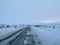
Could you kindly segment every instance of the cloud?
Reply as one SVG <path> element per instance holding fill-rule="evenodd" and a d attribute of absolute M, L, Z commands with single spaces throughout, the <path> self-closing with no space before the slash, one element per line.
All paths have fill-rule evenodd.
<path fill-rule="evenodd" d="M 58 20 L 49 20 L 41 21 L 44 23 L 49 23 L 60 22 L 59 18 Z"/>

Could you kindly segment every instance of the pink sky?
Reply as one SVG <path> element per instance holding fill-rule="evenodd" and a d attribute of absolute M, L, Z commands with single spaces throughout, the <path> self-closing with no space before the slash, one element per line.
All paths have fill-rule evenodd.
<path fill-rule="evenodd" d="M 56 22 L 60 22 L 60 20 L 47 20 L 45 21 L 41 21 L 44 23 L 51 23 Z"/>

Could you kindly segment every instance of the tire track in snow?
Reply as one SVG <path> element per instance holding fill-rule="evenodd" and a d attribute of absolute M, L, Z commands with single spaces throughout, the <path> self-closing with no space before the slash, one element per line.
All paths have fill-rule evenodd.
<path fill-rule="evenodd" d="M 24 41 L 24 45 L 40 45 L 41 43 L 40 38 L 39 40 L 38 35 L 34 34 L 33 33 L 31 27 L 30 29 L 27 33 L 26 37 Z"/>

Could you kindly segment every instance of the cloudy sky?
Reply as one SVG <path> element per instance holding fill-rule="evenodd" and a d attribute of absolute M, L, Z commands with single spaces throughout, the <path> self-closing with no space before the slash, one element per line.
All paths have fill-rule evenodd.
<path fill-rule="evenodd" d="M 60 20 L 60 0 L 0 0 L 0 23 L 9 24 L 32 24 L 44 22 L 59 22 Z"/>

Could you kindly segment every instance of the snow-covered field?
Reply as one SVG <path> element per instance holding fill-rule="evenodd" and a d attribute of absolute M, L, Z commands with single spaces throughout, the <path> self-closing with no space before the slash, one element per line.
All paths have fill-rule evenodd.
<path fill-rule="evenodd" d="M 0 29 L 0 40 L 1 41 L 1 39 L 5 39 L 4 38 L 9 36 L 18 31 L 21 29 L 22 29 L 27 26 L 21 26 L 23 27 L 11 28 L 4 28 Z M 12 39 L 16 38 L 16 35 L 17 37 L 20 33 L 21 32 L 23 31 L 21 31 L 16 34 L 8 39 L 7 39 L 2 42 L 1 42 L 0 43 L 0 45 L 7 45 L 9 41 L 14 40 Z"/>
<path fill-rule="evenodd" d="M 56 28 L 47 28 L 49 27 L 46 28 L 33 26 L 30 26 L 30 29 L 27 33 L 26 37 L 24 41 L 24 45 L 60 45 L 60 28 L 57 24 L 57 26 L 54 27 Z M 26 26 L 15 28 L 6 28 L 2 29 L 4 28 L 0 29 L 0 39 L 2 39 L 14 33 L 15 32 L 19 31 L 18 30 L 23 28 L 27 26 L 26 24 Z M 0 42 L 0 45 L 7 45 L 9 41 L 13 39 L 18 35 L 20 34 L 18 32 L 17 34 L 10 38 L 2 42 Z"/>
<path fill-rule="evenodd" d="M 20 29 L 24 28 L 22 27 L 18 28 L 4 28 L 0 29 L 0 39 L 4 38 L 4 37 L 8 36 L 17 31 Z"/>
<path fill-rule="evenodd" d="M 32 30 L 31 29 L 32 33 L 32 34 L 37 35 L 37 38 L 34 39 L 37 40 L 36 42 L 40 41 L 41 44 L 39 45 L 60 45 L 60 28 L 58 28 L 56 27 L 55 29 L 51 28 L 43 28 L 31 26 Z M 38 44 L 37 43 L 37 45 L 38 45 Z"/>

